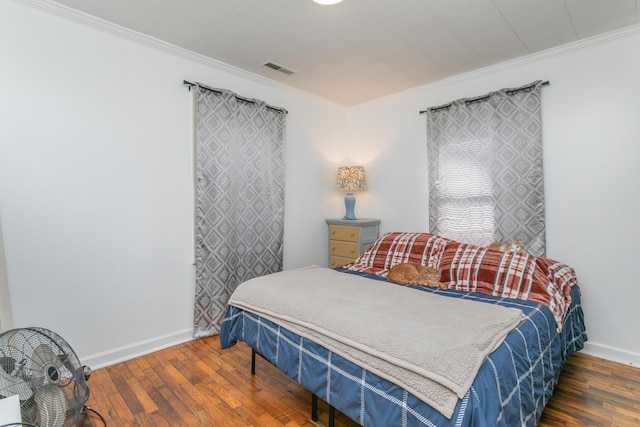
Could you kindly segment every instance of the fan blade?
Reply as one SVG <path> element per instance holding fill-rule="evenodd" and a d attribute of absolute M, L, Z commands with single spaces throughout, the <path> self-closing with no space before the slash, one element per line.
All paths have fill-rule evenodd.
<path fill-rule="evenodd" d="M 53 366 L 57 369 L 63 366 L 60 360 L 49 346 L 45 344 L 41 344 L 34 349 L 31 358 L 31 369 L 33 374 L 39 378 L 43 377 L 47 374 L 46 369 Z"/>
<path fill-rule="evenodd" d="M 59 387 L 50 383 L 48 383 L 37 389 L 36 389 L 34 398 L 37 404 L 40 415 L 40 427 L 63 427 L 66 419 L 66 402 L 63 390 Z"/>
<path fill-rule="evenodd" d="M 0 368 L 0 394 L 4 397 L 8 397 L 17 394 L 20 400 L 24 401 L 28 399 L 32 396 L 32 392 L 27 383 L 20 378 L 12 376 L 4 371 L 4 369 Z"/>

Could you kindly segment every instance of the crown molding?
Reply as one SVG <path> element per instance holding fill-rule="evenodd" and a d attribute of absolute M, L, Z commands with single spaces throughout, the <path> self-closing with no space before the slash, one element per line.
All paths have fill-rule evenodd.
<path fill-rule="evenodd" d="M 102 19 L 89 14 L 49 0 L 11 0 L 21 4 L 87 27 L 172 54 L 240 77 L 307 98 L 313 98 L 315 102 L 319 102 L 340 110 L 346 111 L 363 106 L 370 106 L 413 95 L 435 88 L 444 87 L 487 75 L 504 69 L 525 66 L 554 57 L 565 55 L 597 45 L 635 36 L 640 34 L 640 24 L 636 24 L 531 54 L 457 75 L 424 85 L 407 89 L 400 92 L 347 107 L 314 94 L 245 70 L 223 62 L 172 44 L 156 38 Z"/>
<path fill-rule="evenodd" d="M 96 30 L 128 40 L 132 41 L 178 56 L 188 59 L 235 74 L 241 74 L 243 77 L 265 81 L 272 84 L 277 82 L 200 54 L 194 52 L 153 37 L 97 17 L 92 15 L 49 0 L 12 0 L 15 2 L 84 26 Z"/>
<path fill-rule="evenodd" d="M 611 42 L 615 40 L 628 38 L 640 34 L 640 24 L 636 24 L 626 27 L 586 38 L 551 48 L 521 57 L 506 61 L 456 76 L 451 79 L 467 79 L 485 74 L 490 74 L 502 69 L 521 67 L 549 59 L 554 57 L 563 56 L 598 45 Z M 449 79 L 441 81 L 444 82 Z"/>
<path fill-rule="evenodd" d="M 556 57 L 568 55 L 594 46 L 611 42 L 621 39 L 631 38 L 640 34 L 640 24 L 634 24 L 626 27 L 572 42 L 521 57 L 484 67 L 433 82 L 428 84 L 407 89 L 400 92 L 359 104 L 352 107 L 371 106 L 388 102 L 392 100 L 404 98 L 422 93 L 432 89 L 446 87 L 454 85 L 470 80 L 486 76 L 503 70 L 527 66 Z M 544 76 L 539 79 L 545 80 Z"/>
<path fill-rule="evenodd" d="M 11 0 L 17 3 L 92 29 L 168 53 L 215 69 L 283 91 L 307 98 L 313 98 L 314 102 L 324 104 L 337 109 L 346 110 L 346 107 L 325 98 L 243 69 L 234 66 L 215 59 L 189 50 L 114 23 L 92 15 L 49 0 Z"/>

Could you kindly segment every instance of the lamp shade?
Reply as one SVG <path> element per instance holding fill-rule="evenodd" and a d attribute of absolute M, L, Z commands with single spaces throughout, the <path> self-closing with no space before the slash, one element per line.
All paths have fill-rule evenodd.
<path fill-rule="evenodd" d="M 366 183 L 364 167 L 362 166 L 342 166 L 338 168 L 337 179 L 337 189 L 350 192 L 366 189 Z"/>

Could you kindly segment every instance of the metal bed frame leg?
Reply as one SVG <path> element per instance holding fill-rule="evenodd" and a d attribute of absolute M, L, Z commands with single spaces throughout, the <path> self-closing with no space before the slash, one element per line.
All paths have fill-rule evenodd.
<path fill-rule="evenodd" d="M 317 403 L 318 399 L 316 395 L 312 393 L 312 402 L 311 417 L 312 421 L 316 422 L 318 421 L 317 408 Z"/>
<path fill-rule="evenodd" d="M 315 394 L 311 393 L 311 421 L 315 422 L 318 421 L 318 398 Z M 329 427 L 334 427 L 336 418 L 336 408 L 329 404 Z"/>
<path fill-rule="evenodd" d="M 329 419 L 328 426 L 330 427 L 334 427 L 335 417 L 335 408 L 331 405 L 329 405 Z"/>
<path fill-rule="evenodd" d="M 317 403 L 318 399 L 316 395 L 312 393 L 312 402 L 311 417 L 312 421 L 316 422 L 318 421 L 317 408 Z M 251 375 L 255 375 L 256 363 L 256 354 L 260 354 L 256 350 L 252 348 L 251 357 Z M 335 408 L 331 405 L 329 405 L 329 414 L 328 427 L 334 427 L 335 419 Z"/>
<path fill-rule="evenodd" d="M 252 348 L 251 363 L 251 375 L 255 375 L 256 357 L 256 350 Z"/>

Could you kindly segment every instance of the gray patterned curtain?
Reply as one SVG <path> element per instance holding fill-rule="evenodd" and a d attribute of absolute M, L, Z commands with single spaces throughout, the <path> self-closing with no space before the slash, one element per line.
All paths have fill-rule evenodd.
<path fill-rule="evenodd" d="M 485 246 L 495 241 L 521 240 L 530 253 L 541 256 L 545 254 L 544 195 L 543 184 L 541 110 L 540 93 L 541 81 L 518 88 L 500 90 L 478 98 L 457 100 L 445 106 L 427 109 L 427 134 L 429 177 L 429 217 L 431 232 L 464 242 Z"/>
<path fill-rule="evenodd" d="M 231 294 L 240 283 L 249 279 L 282 270 L 283 260 L 284 198 L 284 152 L 286 111 L 271 107 L 260 101 L 242 99 L 232 92 L 195 85 L 196 111 L 195 163 L 196 175 L 196 216 L 195 220 L 196 290 L 194 314 L 194 338 L 218 334 L 225 307 Z"/>

